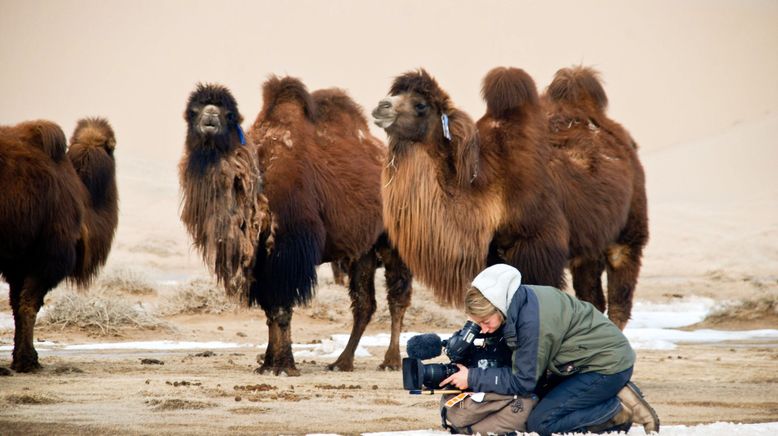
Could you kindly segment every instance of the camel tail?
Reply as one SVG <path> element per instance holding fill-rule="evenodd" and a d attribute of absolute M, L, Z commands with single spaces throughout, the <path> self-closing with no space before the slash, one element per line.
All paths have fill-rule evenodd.
<path fill-rule="evenodd" d="M 562 104 L 566 103 L 581 107 L 586 106 L 592 107 L 601 112 L 606 110 L 608 103 L 608 99 L 600 80 L 599 73 L 592 68 L 580 66 L 560 69 L 556 74 L 552 82 L 549 86 L 547 92 L 548 97 L 553 101 Z"/>
<path fill-rule="evenodd" d="M 510 67 L 499 67 L 491 70 L 483 79 L 482 96 L 487 106 L 487 113 L 496 118 L 506 118 L 517 114 L 521 115 L 529 108 L 538 105 L 538 93 L 534 81 L 524 70 Z"/>

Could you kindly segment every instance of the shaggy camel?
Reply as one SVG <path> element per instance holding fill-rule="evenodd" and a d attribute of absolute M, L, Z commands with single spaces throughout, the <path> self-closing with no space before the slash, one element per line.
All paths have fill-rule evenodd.
<path fill-rule="evenodd" d="M 0 128 L 0 207 L 0 273 L 10 284 L 10 298 L 15 324 L 14 346 L 11 369 L 20 372 L 29 372 L 40 368 L 33 340 L 36 317 L 46 294 L 64 279 L 83 287 L 88 286 L 108 257 L 118 220 L 118 200 L 113 153 L 115 146 L 114 133 L 107 121 L 99 118 L 79 120 L 66 153 L 66 137 L 58 125 L 47 121 L 34 121 Z"/>
<path fill-rule="evenodd" d="M 600 277 L 606 267 L 609 275 L 608 315 L 622 330 L 628 321 L 643 248 L 648 236 L 644 179 L 633 141 L 622 127 L 605 117 L 605 93 L 590 69 L 561 70 L 541 102 L 533 80 L 522 69 L 496 68 L 485 76 L 482 92 L 488 111 L 476 124 L 458 108 L 425 70 L 405 74 L 394 80 L 389 97 L 381 101 L 373 112 L 376 124 L 385 129 L 389 138 L 389 156 L 383 174 L 384 220 L 390 237 L 415 275 L 431 287 L 442 302 L 459 305 L 472 278 L 487 265 L 502 262 L 516 266 L 523 273 L 523 282 L 564 288 L 564 268 L 569 263 L 577 296 L 606 311 Z"/>
<path fill-rule="evenodd" d="M 311 301 L 316 283 L 316 266 L 324 262 L 334 262 L 349 269 L 349 284 L 354 323 L 349 343 L 340 356 L 329 368 L 347 371 L 353 370 L 353 355 L 366 326 L 375 310 L 374 274 L 379 261 L 384 261 L 392 323 L 392 339 L 381 368 L 399 368 L 399 336 L 405 311 L 410 302 L 411 275 L 383 234 L 380 204 L 380 169 L 385 153 L 384 146 L 368 133 L 367 122 L 358 106 L 340 90 L 322 90 L 310 94 L 298 79 L 272 77 L 263 86 L 264 105 L 248 135 L 248 146 L 241 146 L 240 119 L 235 101 L 226 88 L 210 86 L 194 92 L 187 110 L 189 127 L 187 150 L 181 165 L 183 189 L 194 193 L 184 197 L 184 209 L 192 209 L 190 231 L 199 227 L 210 241 L 198 246 L 201 250 L 225 240 L 224 234 L 240 234 L 241 245 L 248 243 L 254 248 L 251 257 L 241 248 L 240 264 L 250 266 L 240 291 L 249 304 L 258 304 L 266 313 L 270 337 L 264 360 L 258 371 L 299 375 L 291 350 L 291 321 L 293 306 Z M 208 182 L 226 172 L 230 173 L 222 184 L 238 202 L 256 204 L 249 220 L 233 207 L 206 204 L 205 200 L 225 195 L 212 189 L 221 184 Z M 227 159 L 236 150 L 250 150 L 252 171 L 235 171 Z M 185 178 L 186 169 L 192 166 L 192 149 L 210 154 L 206 164 L 195 164 L 201 169 Z M 256 181 L 249 199 L 240 200 L 246 189 L 232 189 L 247 184 L 246 177 Z M 258 232 L 243 232 L 245 222 L 251 222 Z M 224 227 L 206 224 L 214 220 L 225 222 Z M 225 145 L 218 150 L 211 150 L 216 140 Z M 195 183 L 200 187 L 193 191 L 186 186 Z M 216 256 L 206 260 L 212 267 Z M 208 119 L 198 115 L 210 111 Z M 218 128 L 202 129 L 207 124 Z M 225 119 L 230 112 L 234 120 Z"/>
<path fill-rule="evenodd" d="M 215 274 L 229 296 L 243 302 L 248 303 L 248 286 L 251 281 L 254 253 L 261 226 L 266 220 L 267 201 L 262 192 L 262 181 L 255 151 L 246 144 L 244 133 L 239 124 L 243 119 L 238 110 L 237 103 L 227 88 L 213 84 L 199 84 L 190 95 L 184 115 L 188 127 L 184 153 L 179 166 L 179 177 L 182 194 L 181 218 L 192 238 L 196 248 L 201 254 L 205 263 Z"/>

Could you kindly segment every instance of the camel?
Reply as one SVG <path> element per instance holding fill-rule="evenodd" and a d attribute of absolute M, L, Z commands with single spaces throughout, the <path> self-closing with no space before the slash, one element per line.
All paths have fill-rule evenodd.
<path fill-rule="evenodd" d="M 118 221 L 118 199 L 113 152 L 116 144 L 114 133 L 108 122 L 100 118 L 87 118 L 79 121 L 67 147 L 64 133 L 58 125 L 44 120 L 26 122 L 13 126 L 0 127 L 0 206 L 0 274 L 9 282 L 11 303 L 15 324 L 14 346 L 11 368 L 18 372 L 31 372 L 41 368 L 33 342 L 35 321 L 46 294 L 64 280 L 86 288 L 96 276 L 107 259 Z"/>
<path fill-rule="evenodd" d="M 189 131 L 187 138 L 187 152 L 181 162 L 181 184 L 186 192 L 188 184 L 198 183 L 201 189 L 196 195 L 184 195 L 184 208 L 196 211 L 191 217 L 199 225 L 186 224 L 189 229 L 205 227 L 207 220 L 226 222 L 225 227 L 210 226 L 210 244 L 226 240 L 221 232 L 240 234 L 240 239 L 253 247 L 252 255 L 240 255 L 242 264 L 251 266 L 245 273 L 240 292 L 249 305 L 259 305 L 266 313 L 269 338 L 267 350 L 257 373 L 299 375 L 291 349 L 291 320 L 294 306 L 312 301 L 317 279 L 316 266 L 327 261 L 347 269 L 354 323 L 348 345 L 336 361 L 327 367 L 332 370 L 352 371 L 356 347 L 375 309 L 374 273 L 380 262 L 385 265 L 389 304 L 392 317 L 392 338 L 381 368 L 396 369 L 400 366 L 399 336 L 405 311 L 410 303 L 411 275 L 383 233 L 380 196 L 380 170 L 385 154 L 385 147 L 369 133 L 366 120 L 359 107 L 342 90 L 330 89 L 310 93 L 298 79 L 273 76 L 263 86 L 263 108 L 246 136 L 246 145 L 240 145 L 240 116 L 234 99 L 226 88 L 210 86 L 210 96 L 200 97 L 195 90 L 187 108 Z M 250 222 L 232 208 L 205 204 L 205 199 L 224 195 L 210 188 L 220 184 L 194 180 L 208 173 L 218 174 L 230 171 L 235 182 L 221 183 L 226 187 L 247 185 L 246 178 L 254 180 L 262 200 L 245 200 L 246 205 L 256 201 L 257 232 L 242 234 L 243 222 Z M 199 141 L 203 150 L 218 139 L 225 145 L 218 151 L 211 151 L 207 165 L 193 165 L 201 168 L 201 176 L 194 173 L 186 180 L 183 175 L 190 162 L 194 142 Z M 228 156 L 238 149 L 251 151 L 257 170 L 242 173 L 230 170 Z M 193 114 L 207 109 L 223 121 L 206 121 L 222 127 L 208 131 L 198 127 L 207 122 Z M 234 120 L 225 122 L 223 113 L 234 113 Z M 236 198 L 247 195 L 242 189 L 231 194 Z"/>
<path fill-rule="evenodd" d="M 248 303 L 248 289 L 252 276 L 253 261 L 256 243 L 267 214 L 267 200 L 262 191 L 262 180 L 255 151 L 247 145 L 245 136 L 240 124 L 243 119 L 239 112 L 235 99 L 227 88 L 214 84 L 199 84 L 189 97 L 184 115 L 188 126 L 184 154 L 179 165 L 179 179 L 182 193 L 181 218 L 204 262 L 223 286 L 228 296 L 242 303 Z"/>
<path fill-rule="evenodd" d="M 517 68 L 495 68 L 485 76 L 482 91 L 487 107 L 486 114 L 476 123 L 454 105 L 449 96 L 424 69 L 396 77 L 388 96 L 372 111 L 376 124 L 385 129 L 389 139 L 389 154 L 382 174 L 384 219 L 387 232 L 415 276 L 430 287 L 441 302 L 459 306 L 472 278 L 485 267 L 497 263 L 509 263 L 522 271 L 522 282 L 565 288 L 564 268 L 569 265 L 576 295 L 606 312 L 600 276 L 605 269 L 608 273 L 608 317 L 623 330 L 629 318 L 642 252 L 648 237 L 644 174 L 637 156 L 635 143 L 622 127 L 605 117 L 605 94 L 593 70 L 582 68 L 560 70 L 542 100 L 530 75 Z"/>

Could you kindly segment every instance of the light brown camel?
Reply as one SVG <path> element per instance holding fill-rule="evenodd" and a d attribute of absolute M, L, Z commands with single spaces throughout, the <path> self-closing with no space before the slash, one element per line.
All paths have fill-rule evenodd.
<path fill-rule="evenodd" d="M 386 130 L 389 140 L 389 154 L 383 174 L 384 220 L 390 237 L 417 278 L 430 286 L 441 301 L 459 305 L 472 278 L 485 266 L 500 262 L 512 264 L 522 272 L 524 283 L 565 287 L 563 271 L 569 261 L 577 296 L 605 310 L 599 276 L 608 264 L 609 282 L 609 317 L 622 329 L 628 320 L 642 251 L 648 236 L 643 173 L 632 142 L 626 132 L 604 116 L 604 105 L 586 105 L 603 90 L 588 69 L 569 76 L 560 71 L 542 105 L 533 81 L 522 69 L 498 68 L 487 73 L 482 90 L 488 111 L 476 124 L 453 104 L 450 98 L 424 69 L 404 74 L 395 80 L 388 96 L 372 111 L 377 124 Z M 563 117 L 583 117 L 583 128 L 553 129 Z M 569 77 L 564 84 L 559 77 Z"/>

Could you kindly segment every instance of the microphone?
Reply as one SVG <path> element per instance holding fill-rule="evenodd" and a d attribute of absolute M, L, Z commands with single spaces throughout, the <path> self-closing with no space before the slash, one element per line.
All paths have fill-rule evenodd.
<path fill-rule="evenodd" d="M 441 338 L 436 334 L 428 333 L 414 336 L 407 341 L 406 350 L 409 358 L 412 358 L 422 360 L 430 359 L 441 355 L 443 345 Z"/>

